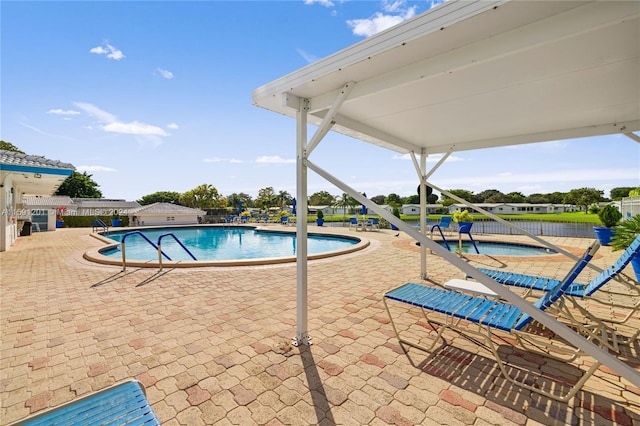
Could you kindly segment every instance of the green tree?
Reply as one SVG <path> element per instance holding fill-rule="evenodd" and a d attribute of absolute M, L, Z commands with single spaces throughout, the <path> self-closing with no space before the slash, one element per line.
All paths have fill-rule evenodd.
<path fill-rule="evenodd" d="M 611 199 L 615 201 L 621 200 L 622 198 L 630 196 L 629 195 L 630 191 L 631 191 L 637 188 L 631 187 L 617 187 L 612 189 L 611 188 L 610 195 Z"/>
<path fill-rule="evenodd" d="M 184 193 L 180 197 L 180 204 L 189 207 L 202 209 L 215 208 L 221 208 L 226 207 L 226 200 L 218 192 L 217 188 L 210 184 L 202 184 L 195 188 Z"/>
<path fill-rule="evenodd" d="M 487 203 L 504 202 L 502 201 L 489 201 L 490 199 L 497 200 L 504 200 L 504 195 L 501 191 L 494 189 L 490 189 L 481 192 L 473 196 L 475 202 L 483 203 Z M 465 198 L 467 201 L 472 201 L 466 198 Z"/>
<path fill-rule="evenodd" d="M 158 202 L 166 203 L 181 204 L 179 202 L 181 194 L 177 192 L 167 191 L 159 191 L 154 193 L 146 195 L 140 198 L 137 202 L 142 205 L 147 205 L 152 204 Z"/>
<path fill-rule="evenodd" d="M 505 195 L 505 196 L 507 200 L 506 202 L 515 203 L 521 203 L 525 202 L 526 198 L 521 192 L 511 192 Z"/>
<path fill-rule="evenodd" d="M 346 193 L 341 193 L 343 194 L 335 199 L 333 206 L 335 207 L 343 209 L 343 221 L 345 218 L 347 210 L 349 211 L 349 214 L 353 214 L 353 209 L 359 204 L 354 198 L 350 196 Z"/>
<path fill-rule="evenodd" d="M 405 198 L 405 200 L 404 200 L 406 204 L 419 204 L 420 202 L 420 197 L 418 194 L 414 194 Z"/>
<path fill-rule="evenodd" d="M 57 190 L 54 195 L 66 195 L 73 198 L 101 198 L 102 194 L 97 183 L 92 179 L 92 175 L 87 174 L 87 172 L 80 173 L 73 171 L 71 175 L 67 177 Z"/>
<path fill-rule="evenodd" d="M 501 203 L 510 202 L 507 200 L 509 200 L 508 196 L 502 193 L 498 192 L 490 196 L 483 201 L 485 203 Z"/>
<path fill-rule="evenodd" d="M 9 142 L 4 141 L 0 139 L 0 150 L 3 150 L 15 152 L 23 154 L 27 154 Z"/>
<path fill-rule="evenodd" d="M 276 199 L 278 202 L 281 209 L 282 210 L 284 210 L 284 206 L 287 205 L 291 204 L 292 200 L 292 197 L 290 193 L 286 191 L 279 191 L 277 195 L 276 194 Z"/>
<path fill-rule="evenodd" d="M 390 206 L 393 207 L 398 207 L 402 206 L 403 202 L 403 199 L 399 195 L 394 193 L 389 193 L 385 199 L 385 204 Z"/>
<path fill-rule="evenodd" d="M 541 204 L 550 203 L 548 195 L 543 194 L 539 193 L 535 193 L 533 194 L 528 195 L 530 196 L 525 197 L 525 202 L 533 204 Z"/>
<path fill-rule="evenodd" d="M 554 204 L 560 204 L 564 203 L 564 199 L 567 194 L 566 193 L 558 192 L 557 191 L 546 195 L 548 196 L 548 202 Z"/>
<path fill-rule="evenodd" d="M 254 206 L 253 198 L 249 195 L 241 192 L 242 193 L 233 193 L 227 197 L 227 205 L 235 208 L 239 207 L 241 201 L 245 208 Z"/>
<path fill-rule="evenodd" d="M 256 206 L 264 209 L 268 209 L 273 206 L 277 205 L 276 196 L 275 192 L 273 187 L 267 187 L 259 190 L 258 195 L 255 201 Z"/>
<path fill-rule="evenodd" d="M 593 188 L 588 188 L 584 188 L 574 189 L 568 192 L 565 196 L 563 202 L 569 204 L 573 204 L 584 208 L 585 213 L 587 213 L 589 206 L 602 200 L 604 191 Z"/>
<path fill-rule="evenodd" d="M 333 205 L 335 201 L 335 197 L 326 191 L 320 191 L 310 195 L 308 203 L 312 206 L 316 206 Z"/>
<path fill-rule="evenodd" d="M 474 197 L 473 192 L 461 189 L 449 189 L 448 192 L 463 199 L 467 201 L 474 202 Z M 447 207 L 453 204 L 458 203 L 458 201 L 452 199 L 444 194 L 440 194 L 442 195 L 442 204 Z"/>
<path fill-rule="evenodd" d="M 377 195 L 370 198 L 371 201 L 379 205 L 383 205 L 385 200 L 385 196 L 383 195 Z"/>

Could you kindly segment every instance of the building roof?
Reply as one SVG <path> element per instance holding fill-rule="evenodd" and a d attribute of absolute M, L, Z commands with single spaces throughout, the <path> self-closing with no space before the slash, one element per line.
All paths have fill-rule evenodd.
<path fill-rule="evenodd" d="M 70 197 L 66 196 L 24 196 L 22 200 L 22 204 L 29 207 L 58 207 L 62 206 L 67 207 L 71 207 L 74 203 Z"/>
<path fill-rule="evenodd" d="M 63 162 L 58 160 L 54 160 L 48 159 L 43 156 L 23 154 L 16 152 L 4 150 L 0 150 L 0 163 L 2 166 L 7 165 L 17 165 L 38 167 L 75 170 L 75 168 L 72 164 Z"/>
<path fill-rule="evenodd" d="M 51 195 L 73 171 L 76 168 L 71 164 L 56 160 L 48 159 L 42 156 L 24 154 L 16 152 L 4 150 L 0 150 L 0 182 L 4 182 L 9 175 L 11 176 L 12 184 L 17 190 L 20 195 Z"/>
<path fill-rule="evenodd" d="M 117 208 L 130 209 L 139 208 L 140 204 L 135 201 L 127 201 L 123 199 L 109 199 L 87 198 L 74 198 L 73 201 L 79 208 Z"/>
<path fill-rule="evenodd" d="M 206 212 L 199 209 L 195 209 L 171 203 L 166 203 L 159 202 L 143 206 L 129 210 L 129 215 L 153 214 L 157 214 L 164 215 L 162 214 L 179 215 L 195 215 L 204 216 Z"/>
<path fill-rule="evenodd" d="M 411 152 L 428 154 L 619 133 L 632 135 L 640 129 L 640 2 L 620 1 L 552 1 L 450 0 L 424 13 L 260 87 L 253 91 L 253 104 L 294 118 L 303 101 L 310 124 L 322 125 L 325 115 L 332 130 L 403 153 Z"/>

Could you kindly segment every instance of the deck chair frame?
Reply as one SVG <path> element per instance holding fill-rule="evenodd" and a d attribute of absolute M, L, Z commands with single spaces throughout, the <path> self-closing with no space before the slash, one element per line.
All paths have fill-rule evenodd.
<path fill-rule="evenodd" d="M 546 391 L 528 383 L 522 382 L 510 375 L 507 369 L 508 363 L 502 360 L 493 338 L 496 329 L 508 333 L 513 336 L 520 347 L 525 350 L 533 350 L 553 359 L 569 363 L 583 353 L 577 348 L 569 348 L 566 343 L 540 337 L 533 332 L 537 323 L 530 317 L 514 306 L 498 300 L 464 294 L 422 284 L 408 283 L 384 294 L 383 301 L 393 329 L 399 342 L 427 352 L 431 351 L 442 337 L 445 330 L 450 329 L 462 334 L 480 338 L 485 341 L 496 361 L 503 377 L 515 385 L 561 402 L 566 402 L 573 398 L 599 366 L 600 362 L 596 360 L 587 371 L 582 370 L 582 376 L 567 393 L 560 395 Z M 401 335 L 395 322 L 389 306 L 389 301 L 404 303 L 420 308 L 423 316 L 431 328 L 437 332 L 430 346 L 421 345 L 419 341 L 406 338 Z M 595 244 L 574 266 L 561 285 L 552 291 L 545 293 L 534 305 L 543 311 L 552 306 L 559 301 L 570 284 L 587 264 L 599 246 Z"/>

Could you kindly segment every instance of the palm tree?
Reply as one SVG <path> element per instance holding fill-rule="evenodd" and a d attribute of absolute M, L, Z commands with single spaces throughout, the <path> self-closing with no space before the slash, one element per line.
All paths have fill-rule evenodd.
<path fill-rule="evenodd" d="M 346 208 L 352 208 L 358 205 L 357 201 L 346 193 L 342 193 L 336 200 L 333 205 L 334 207 L 343 208 L 343 221 L 346 221 Z"/>
<path fill-rule="evenodd" d="M 281 210 L 284 210 L 284 206 L 289 204 L 292 202 L 292 198 L 291 194 L 286 191 L 279 191 L 278 195 L 277 193 L 276 199 L 280 202 L 280 206 Z"/>

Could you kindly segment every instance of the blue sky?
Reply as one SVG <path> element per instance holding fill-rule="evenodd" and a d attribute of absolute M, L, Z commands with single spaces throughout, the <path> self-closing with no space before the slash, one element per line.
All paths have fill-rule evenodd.
<path fill-rule="evenodd" d="M 157 191 L 184 192 L 206 182 L 215 186 L 223 196 L 242 191 L 255 197 L 260 189 L 268 186 L 295 194 L 295 121 L 251 105 L 252 90 L 431 8 L 433 1 L 295 1 L 57 2 L 5 1 L 1 2 L 1 137 L 26 152 L 72 163 L 77 169 L 93 175 L 105 197 L 133 200 Z M 432 177 L 434 184 L 449 189 L 520 191 L 526 195 L 590 187 L 602 189 L 608 197 L 611 187 L 640 186 L 640 144 L 621 135 L 604 137 L 455 153 Z M 414 194 L 418 183 L 412 163 L 407 157 L 331 132 L 314 152 L 312 160 L 368 196 L 394 192 L 403 196 Z M 309 194 L 323 189 L 337 196 L 342 192 L 310 171 Z"/>

